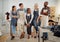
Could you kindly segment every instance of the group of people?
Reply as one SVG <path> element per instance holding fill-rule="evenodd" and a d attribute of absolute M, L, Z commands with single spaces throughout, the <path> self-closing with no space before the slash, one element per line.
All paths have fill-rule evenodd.
<path fill-rule="evenodd" d="M 16 6 L 12 6 L 12 10 L 11 10 L 11 13 L 10 16 L 11 16 L 10 30 L 11 31 L 10 34 L 11 34 L 11 40 L 13 40 L 15 38 L 15 34 L 16 34 L 16 28 L 19 28 L 19 30 L 21 32 L 20 39 L 24 38 L 24 35 L 25 35 L 25 30 L 24 30 L 25 26 L 26 26 L 27 29 L 28 39 L 30 38 L 30 35 L 31 35 L 31 27 L 34 26 L 35 29 L 36 31 L 36 35 L 34 36 L 35 38 L 38 37 L 39 29 L 38 29 L 38 26 L 40 26 L 43 23 L 44 25 L 47 25 L 43 23 L 47 19 L 47 22 L 48 22 L 48 18 L 47 17 L 49 16 L 50 13 L 50 8 L 48 7 L 48 2 L 44 2 L 44 7 L 42 8 L 41 12 L 39 12 L 38 4 L 36 4 L 34 5 L 34 11 L 33 11 L 33 15 L 30 8 L 28 8 L 25 11 L 23 3 L 21 3 L 19 4 L 19 9 L 16 10 Z M 43 22 L 41 21 L 41 16 L 43 17 Z M 44 18 L 46 18 L 44 19 Z M 40 15 L 41 14 L 41 15 Z M 42 22 L 42 23 L 41 22 Z M 47 24 L 48 24 L 48 23 Z"/>

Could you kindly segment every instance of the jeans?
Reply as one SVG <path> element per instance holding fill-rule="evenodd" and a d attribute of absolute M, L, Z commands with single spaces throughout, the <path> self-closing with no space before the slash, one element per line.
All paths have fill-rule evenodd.
<path fill-rule="evenodd" d="M 39 32 L 38 27 L 36 20 L 33 20 L 33 25 L 36 31 L 37 34 L 38 30 Z"/>
<path fill-rule="evenodd" d="M 31 29 L 32 25 L 28 26 L 30 27 L 27 27 L 27 34 L 30 35 L 31 35 Z"/>
<path fill-rule="evenodd" d="M 12 34 L 16 34 L 16 26 L 15 25 L 11 25 L 11 32 Z"/>

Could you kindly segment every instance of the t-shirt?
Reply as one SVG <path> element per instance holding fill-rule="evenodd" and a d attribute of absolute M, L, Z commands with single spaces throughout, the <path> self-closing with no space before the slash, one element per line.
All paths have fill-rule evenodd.
<path fill-rule="evenodd" d="M 42 7 L 41 14 L 44 15 L 48 16 L 50 13 L 50 8 L 48 7 L 44 7 L 43 9 Z"/>

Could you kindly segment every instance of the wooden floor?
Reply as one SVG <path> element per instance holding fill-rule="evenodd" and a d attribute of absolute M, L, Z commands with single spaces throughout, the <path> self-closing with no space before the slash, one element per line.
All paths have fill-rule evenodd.
<path fill-rule="evenodd" d="M 6 42 L 6 41 L 8 38 L 8 34 L 0 36 L 0 42 Z"/>
<path fill-rule="evenodd" d="M 19 36 L 16 36 L 14 40 L 11 40 L 11 39 L 10 35 L 5 35 L 1 37 L 0 38 L 0 42 L 38 42 L 38 38 L 33 38 L 27 39 L 27 34 L 26 37 L 23 39 L 19 39 Z M 40 30 L 43 31 L 47 31 L 48 33 L 48 35 L 49 39 L 44 42 L 60 42 L 60 37 L 57 37 L 53 36 L 53 33 L 51 31 L 43 29 Z M 40 33 L 40 42 L 42 42 L 42 38 L 41 37 L 42 33 Z"/>

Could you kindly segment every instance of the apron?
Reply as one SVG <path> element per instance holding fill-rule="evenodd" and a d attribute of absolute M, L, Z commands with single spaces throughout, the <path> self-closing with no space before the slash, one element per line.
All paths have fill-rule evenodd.
<path fill-rule="evenodd" d="M 10 30 L 12 31 L 10 31 L 12 36 L 12 34 L 16 34 L 16 28 L 17 18 L 14 18 L 12 17 L 11 20 L 10 28 L 11 26 Z M 13 15 L 11 16 L 17 16 L 17 12 L 13 12 L 13 10 L 11 14 Z"/>
<path fill-rule="evenodd" d="M 24 28 L 25 16 L 24 17 L 25 13 L 23 10 L 19 10 L 18 12 L 19 16 L 17 24 L 18 29 L 20 32 L 24 32 Z"/>

